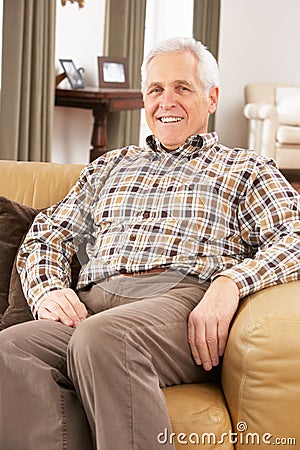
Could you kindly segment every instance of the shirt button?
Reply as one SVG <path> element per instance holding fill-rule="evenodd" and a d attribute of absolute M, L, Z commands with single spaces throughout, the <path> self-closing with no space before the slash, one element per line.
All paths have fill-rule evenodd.
<path fill-rule="evenodd" d="M 131 234 L 129 238 L 131 242 L 132 241 L 135 241 L 136 240 L 136 236 L 133 234 Z"/>

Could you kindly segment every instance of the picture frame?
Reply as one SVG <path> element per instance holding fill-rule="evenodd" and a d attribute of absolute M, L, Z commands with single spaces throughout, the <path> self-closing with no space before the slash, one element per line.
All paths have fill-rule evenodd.
<path fill-rule="evenodd" d="M 82 73 L 83 72 L 83 68 L 81 68 L 77 69 L 72 59 L 59 59 L 60 62 L 64 70 L 66 76 L 72 88 L 75 89 L 84 88 L 84 79 Z"/>
<path fill-rule="evenodd" d="M 110 57 L 98 56 L 98 71 L 99 87 L 102 88 L 124 89 L 129 88 L 128 69 L 128 58 L 124 57 Z"/>

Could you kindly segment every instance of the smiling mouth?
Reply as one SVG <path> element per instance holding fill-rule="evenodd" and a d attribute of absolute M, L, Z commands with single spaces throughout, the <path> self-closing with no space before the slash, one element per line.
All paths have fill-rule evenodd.
<path fill-rule="evenodd" d="M 184 119 L 181 117 L 160 117 L 159 120 L 160 121 L 163 123 L 175 123 L 180 121 Z"/>

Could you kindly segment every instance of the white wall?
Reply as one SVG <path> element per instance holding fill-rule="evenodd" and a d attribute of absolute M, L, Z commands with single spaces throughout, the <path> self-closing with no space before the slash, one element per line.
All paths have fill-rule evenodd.
<path fill-rule="evenodd" d="M 98 86 L 97 56 L 102 55 L 103 47 L 103 39 L 105 12 L 105 0 L 89 0 L 85 2 L 85 7 L 80 9 L 76 3 L 72 4 L 69 1 L 63 8 L 61 4 L 61 0 L 57 0 L 56 43 L 56 66 L 59 73 L 64 72 L 59 62 L 59 58 L 66 59 L 72 59 L 77 67 L 84 67 L 86 85 L 93 86 Z M 58 162 L 81 163 L 87 163 L 89 159 L 89 153 L 93 121 L 92 111 L 73 108 L 55 107 L 54 116 L 53 146 L 52 153 L 52 161 Z M 59 86 L 68 85 L 68 81 L 64 80 Z"/>
<path fill-rule="evenodd" d="M 299 21 L 300 17 L 300 0 L 221 0 L 221 20 L 219 58 L 221 85 L 221 96 L 218 110 L 216 116 L 216 128 L 221 142 L 226 145 L 246 147 L 247 143 L 247 123 L 243 116 L 243 107 L 244 103 L 243 88 L 247 83 L 256 81 L 269 82 L 287 82 L 300 85 L 300 57 L 299 53 L 300 33 Z"/>

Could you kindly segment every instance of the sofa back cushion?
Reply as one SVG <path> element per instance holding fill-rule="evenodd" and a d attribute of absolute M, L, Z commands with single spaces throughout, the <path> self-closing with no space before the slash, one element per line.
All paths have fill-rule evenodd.
<path fill-rule="evenodd" d="M 76 181 L 84 165 L 78 164 L 64 164 L 54 163 L 32 162 L 0 161 L 0 195 L 4 196 L 8 198 L 24 205 L 39 209 L 47 207 L 62 199 L 69 191 Z"/>
<path fill-rule="evenodd" d="M 278 113 L 278 119 L 279 123 L 291 126 L 300 126 L 300 87 L 297 87 L 278 87 L 276 90 L 276 105 Z M 297 143 L 300 142 L 298 139 Z"/>

